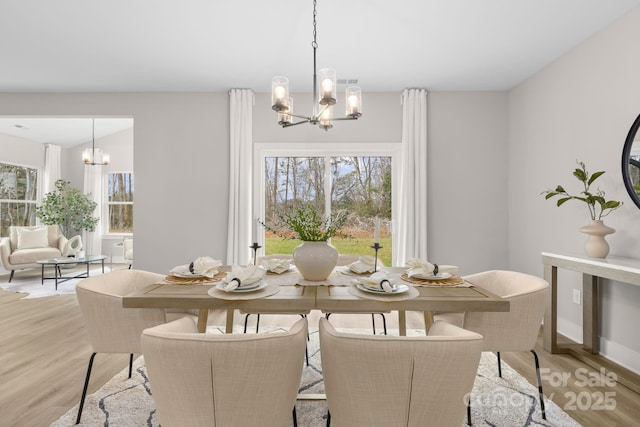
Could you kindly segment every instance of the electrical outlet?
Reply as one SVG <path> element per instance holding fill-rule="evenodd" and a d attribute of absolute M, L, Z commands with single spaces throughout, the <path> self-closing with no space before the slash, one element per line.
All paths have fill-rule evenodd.
<path fill-rule="evenodd" d="M 580 305 L 581 303 L 581 291 L 577 289 L 573 289 L 573 303 Z"/>

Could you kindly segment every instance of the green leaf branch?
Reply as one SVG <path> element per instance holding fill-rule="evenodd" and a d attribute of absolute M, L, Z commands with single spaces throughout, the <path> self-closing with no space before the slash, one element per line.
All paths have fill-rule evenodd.
<path fill-rule="evenodd" d="M 584 163 L 579 161 L 578 162 L 579 167 L 574 170 L 573 175 L 583 184 L 583 191 L 576 195 L 571 194 L 566 191 L 563 186 L 559 185 L 553 190 L 550 189 L 543 192 L 546 200 L 558 196 L 556 204 L 559 207 L 570 200 L 576 200 L 584 202 L 587 206 L 592 220 L 600 220 L 615 210 L 622 206 L 623 202 L 614 200 L 605 200 L 605 192 L 599 189 L 592 191 L 591 186 L 597 179 L 606 172 L 600 171 L 589 174 Z"/>
<path fill-rule="evenodd" d="M 285 239 L 299 239 L 305 241 L 326 241 L 332 237 L 340 235 L 340 230 L 344 225 L 348 219 L 348 215 L 346 211 L 334 211 L 328 219 L 319 214 L 317 210 L 310 205 L 297 208 L 292 212 L 287 212 L 275 211 L 275 218 L 272 224 L 268 224 L 262 221 L 258 221 L 267 230 Z"/>

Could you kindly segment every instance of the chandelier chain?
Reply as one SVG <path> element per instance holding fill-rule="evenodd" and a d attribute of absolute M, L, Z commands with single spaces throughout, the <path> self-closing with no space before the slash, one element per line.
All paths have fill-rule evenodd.
<path fill-rule="evenodd" d="M 315 50 L 318 47 L 317 40 L 316 41 L 317 35 L 317 24 L 316 20 L 317 12 L 316 8 L 317 4 L 317 0 L 313 0 L 313 39 L 312 46 Z"/>

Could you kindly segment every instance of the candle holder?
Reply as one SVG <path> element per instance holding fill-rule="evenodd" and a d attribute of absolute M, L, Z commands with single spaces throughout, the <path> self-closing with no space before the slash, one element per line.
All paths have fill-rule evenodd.
<path fill-rule="evenodd" d="M 256 242 L 255 242 L 250 246 L 249 246 L 253 251 L 253 264 L 256 265 L 256 260 L 257 250 L 262 247 Z"/>
<path fill-rule="evenodd" d="M 374 267 L 374 273 L 377 272 L 377 265 L 378 255 L 378 251 L 383 248 L 377 241 L 373 246 L 370 247 L 375 250 Z"/>

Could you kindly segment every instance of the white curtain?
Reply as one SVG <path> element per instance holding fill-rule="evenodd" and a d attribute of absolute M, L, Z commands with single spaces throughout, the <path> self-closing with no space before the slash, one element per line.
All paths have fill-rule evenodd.
<path fill-rule="evenodd" d="M 90 199 L 97 203 L 97 205 L 93 215 L 101 218 L 96 225 L 96 228 L 94 232 L 83 231 L 83 245 L 86 254 L 97 255 L 102 254 L 102 208 L 103 202 L 102 198 L 103 188 L 102 182 L 103 174 L 103 166 L 99 165 L 84 165 L 84 185 L 83 192 L 88 195 Z"/>
<path fill-rule="evenodd" d="M 402 168 L 400 184 L 400 206 L 397 221 L 397 233 L 393 240 L 396 243 L 394 265 L 404 265 L 406 260 L 413 258 L 427 259 L 427 95 L 427 91 L 423 89 L 405 89 L 402 96 L 403 112 L 402 137 Z"/>
<path fill-rule="evenodd" d="M 248 247 L 254 242 L 251 242 L 252 216 L 252 193 L 253 173 L 252 160 L 253 156 L 252 143 L 252 111 L 254 103 L 254 93 L 249 89 L 231 89 L 230 94 L 230 164 L 228 216 L 227 264 L 247 264 L 251 256 L 251 251 Z"/>
<path fill-rule="evenodd" d="M 43 196 L 47 193 L 55 190 L 55 182 L 61 178 L 61 146 L 50 144 L 45 144 L 45 156 L 44 171 L 42 191 Z"/>

